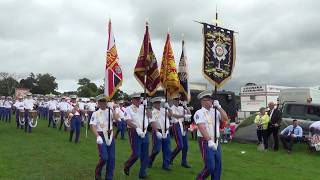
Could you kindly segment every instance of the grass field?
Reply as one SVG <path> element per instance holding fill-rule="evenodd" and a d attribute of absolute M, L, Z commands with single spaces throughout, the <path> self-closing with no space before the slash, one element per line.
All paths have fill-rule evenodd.
<path fill-rule="evenodd" d="M 4 179 L 57 180 L 65 179 L 86 180 L 94 179 L 94 171 L 98 158 L 95 139 L 90 131 L 89 136 L 85 140 L 85 131 L 81 128 L 81 142 L 78 144 L 68 142 L 69 133 L 50 128 L 47 128 L 47 121 L 41 119 L 38 125 L 34 130 L 32 134 L 26 134 L 21 130 L 15 128 L 15 120 L 8 124 L 0 121 L 0 180 Z M 257 152 L 254 144 L 245 144 L 231 143 L 226 145 L 222 145 L 223 157 L 223 165 L 222 180 L 229 180 L 241 179 L 246 180 L 266 180 L 271 179 L 280 180 L 304 180 L 319 179 L 320 171 L 320 154 L 310 154 L 302 143 L 294 147 L 293 153 L 289 155 L 282 149 L 278 152 Z M 148 179 L 153 180 L 165 179 L 166 180 L 193 180 L 201 169 L 203 164 L 196 140 L 190 140 L 189 157 L 188 155 L 189 162 L 192 166 L 192 169 L 185 169 L 180 166 L 180 157 L 175 161 L 171 172 L 166 172 L 161 169 L 161 155 L 158 156 L 152 168 L 148 170 Z M 133 166 L 130 172 L 130 176 L 123 175 L 123 164 L 129 156 L 130 152 L 127 137 L 126 140 L 117 140 L 116 145 L 116 166 L 114 179 L 119 180 L 136 180 L 139 166 L 139 162 Z M 171 141 L 171 148 L 175 147 L 174 141 Z M 247 151 L 242 155 L 240 151 Z"/>

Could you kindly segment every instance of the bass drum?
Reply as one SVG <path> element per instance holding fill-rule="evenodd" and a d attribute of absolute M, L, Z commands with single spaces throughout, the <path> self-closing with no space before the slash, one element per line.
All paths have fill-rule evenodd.
<path fill-rule="evenodd" d="M 60 111 L 56 111 L 58 110 L 54 111 L 53 112 L 53 120 L 55 125 L 56 123 L 56 125 L 60 122 L 61 118 L 61 116 Z"/>
<path fill-rule="evenodd" d="M 30 119 L 29 122 L 29 126 L 33 128 L 35 128 L 37 126 L 38 120 L 38 115 L 37 111 L 30 111 L 29 114 Z"/>
<path fill-rule="evenodd" d="M 71 120 L 73 115 L 69 114 L 68 116 L 67 113 L 65 113 L 67 117 L 64 122 L 65 126 L 68 128 L 72 127 L 71 126 Z"/>
<path fill-rule="evenodd" d="M 25 121 L 24 114 L 26 112 L 23 111 L 19 111 L 19 123 L 22 127 L 23 126 L 25 125 Z"/>
<path fill-rule="evenodd" d="M 84 123 L 88 123 L 89 117 L 88 113 L 85 113 L 83 117 L 82 116 L 83 122 Z"/>

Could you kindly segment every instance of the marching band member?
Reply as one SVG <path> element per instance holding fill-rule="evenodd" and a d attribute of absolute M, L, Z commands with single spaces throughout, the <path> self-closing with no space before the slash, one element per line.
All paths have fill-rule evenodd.
<path fill-rule="evenodd" d="M 48 120 L 49 108 L 49 101 L 47 97 L 45 97 L 44 100 L 44 107 L 43 105 L 44 109 L 44 119 L 47 120 Z"/>
<path fill-rule="evenodd" d="M 117 131 L 115 136 L 116 140 L 119 133 L 120 131 L 121 133 L 121 139 L 124 139 L 125 129 L 126 131 L 126 126 L 127 126 L 125 121 L 124 118 L 125 107 L 124 106 L 124 102 L 125 101 L 121 100 L 117 103 L 120 105 L 116 109 L 117 114 L 119 114 L 119 118 L 117 122 Z"/>
<path fill-rule="evenodd" d="M 69 114 L 69 118 L 71 122 L 71 126 L 70 133 L 69 141 L 72 142 L 72 140 L 74 132 L 76 132 L 75 143 L 78 143 L 79 141 L 80 133 L 81 123 L 81 119 L 79 106 L 77 102 L 77 96 L 75 95 L 70 96 L 71 99 L 70 104 L 73 107 L 71 113 Z"/>
<path fill-rule="evenodd" d="M 19 100 L 15 102 L 13 106 L 14 106 L 16 110 L 15 114 L 16 116 L 16 118 L 17 130 L 20 126 L 22 130 L 24 128 L 22 127 L 24 126 L 20 125 L 19 120 L 20 116 L 19 118 L 20 111 L 24 111 L 24 104 L 22 96 L 19 96 L 18 99 Z"/>
<path fill-rule="evenodd" d="M 40 97 L 38 103 L 38 112 L 39 118 L 43 118 L 44 116 L 44 101 L 42 97 Z"/>
<path fill-rule="evenodd" d="M 90 98 L 90 102 L 87 103 L 88 116 L 89 120 L 90 120 L 93 113 L 94 112 L 96 111 L 97 103 L 96 105 L 95 98 L 91 97 Z M 90 127 L 89 125 L 88 127 Z"/>
<path fill-rule="evenodd" d="M 124 172 L 128 177 L 130 169 L 136 161 L 140 158 L 140 165 L 139 178 L 146 178 L 147 175 L 146 170 L 148 163 L 148 150 L 149 140 L 147 131 L 148 123 L 149 125 L 147 115 L 149 114 L 144 114 L 144 108 L 147 104 L 147 100 L 143 100 L 143 105 L 141 105 L 141 97 L 139 93 L 135 93 L 131 95 L 132 105 L 128 106 L 125 111 L 124 117 L 126 122 L 128 126 L 128 135 L 132 153 L 129 158 L 125 163 L 124 168 Z M 144 132 L 143 129 L 143 124 L 144 122 Z M 145 119 L 142 118 L 145 117 Z"/>
<path fill-rule="evenodd" d="M 80 112 L 81 120 L 82 120 L 81 123 L 82 128 L 84 126 L 83 121 L 85 114 L 85 109 L 86 103 L 82 100 L 84 99 L 80 98 L 78 104 Z"/>
<path fill-rule="evenodd" d="M 12 99 L 9 95 L 6 99 L 6 101 L 4 102 L 5 118 L 5 122 L 9 122 L 10 124 L 11 120 L 11 112 L 13 101 L 12 103 Z"/>
<path fill-rule="evenodd" d="M 91 129 L 97 139 L 96 140 L 98 148 L 99 160 L 95 170 L 95 179 L 101 179 L 101 173 L 102 169 L 106 164 L 106 173 L 105 180 L 112 180 L 114 172 L 115 164 L 115 141 L 113 138 L 112 123 L 112 119 L 117 119 L 118 117 L 111 104 L 112 103 L 108 103 L 108 109 L 107 104 L 106 98 L 102 95 L 97 97 L 99 109 L 92 114 L 90 121 Z M 110 107 L 110 112 L 109 110 Z"/>
<path fill-rule="evenodd" d="M 5 109 L 4 106 L 5 96 L 1 96 L 0 101 L 0 120 L 4 120 Z"/>
<path fill-rule="evenodd" d="M 51 125 L 52 122 L 52 126 L 54 128 L 56 128 L 56 124 L 54 122 L 53 117 L 53 113 L 57 108 L 58 103 L 57 102 L 55 98 L 51 97 L 50 96 L 50 101 L 48 101 L 48 106 L 49 122 L 48 127 L 50 127 Z"/>
<path fill-rule="evenodd" d="M 70 98 L 71 99 L 70 102 L 69 102 L 71 106 L 75 107 L 77 104 L 78 106 L 77 97 L 76 95 L 71 95 Z"/>
<path fill-rule="evenodd" d="M 212 95 L 212 91 L 204 91 L 198 95 L 198 99 L 202 102 L 201 103 L 202 108 L 197 111 L 194 116 L 195 118 L 195 122 L 198 126 L 198 130 L 197 134 L 199 138 L 200 152 L 201 150 L 203 160 L 205 165 L 201 172 L 197 175 L 197 180 L 204 180 L 207 176 L 211 175 L 211 179 L 215 180 L 219 180 L 221 175 L 221 151 L 218 138 L 219 138 L 219 130 L 220 122 L 222 123 L 228 120 L 227 113 L 220 107 L 219 101 L 215 100 L 213 101 Z M 215 116 L 217 121 L 216 127 L 215 125 Z M 215 111 L 214 107 L 218 109 Z"/>
<path fill-rule="evenodd" d="M 172 154 L 170 162 L 172 163 L 175 158 L 180 151 L 182 151 L 182 155 L 181 166 L 187 168 L 192 168 L 188 165 L 187 161 L 188 143 L 188 141 L 187 131 L 184 127 L 183 123 L 185 123 L 185 121 L 190 121 L 191 116 L 191 112 L 190 111 L 187 107 L 186 105 L 186 101 L 182 102 L 183 106 L 179 106 L 180 95 L 178 93 L 173 99 L 173 104 L 169 110 L 170 116 L 172 117 L 172 121 L 173 125 L 172 128 L 174 137 L 177 145 Z"/>
<path fill-rule="evenodd" d="M 29 133 L 31 133 L 31 129 L 32 129 L 30 125 L 29 124 L 30 116 L 29 118 L 29 113 L 32 109 L 33 110 L 35 103 L 35 102 L 32 97 L 31 95 L 33 94 L 29 93 L 28 92 L 27 97 L 23 102 L 24 102 L 25 116 L 24 115 L 25 119 L 25 132 L 27 132 L 27 129 Z"/>
<path fill-rule="evenodd" d="M 74 132 L 76 133 L 75 138 L 75 143 L 78 143 L 79 141 L 80 134 L 81 122 L 80 110 L 78 105 L 76 103 L 73 108 L 68 118 L 72 120 L 70 120 L 71 122 L 71 127 L 70 132 L 69 141 L 72 142 Z"/>
<path fill-rule="evenodd" d="M 63 124 L 64 126 L 64 130 L 66 131 L 66 126 L 64 124 L 65 116 L 65 115 L 69 110 L 69 112 L 74 108 L 66 101 L 66 97 L 62 97 L 61 100 L 62 101 L 58 104 L 58 108 L 60 111 L 60 125 L 59 130 L 61 130 L 62 126 Z"/>
<path fill-rule="evenodd" d="M 166 170 L 170 170 L 169 168 L 171 155 L 170 138 L 169 129 L 170 125 L 169 118 L 169 112 L 166 110 L 170 107 L 169 106 L 167 102 L 164 104 L 165 108 L 162 108 L 161 105 L 162 98 L 158 97 L 154 97 L 156 98 L 151 99 L 151 101 L 153 105 L 152 113 L 152 117 L 150 121 L 152 128 L 152 137 L 153 145 L 152 152 L 149 158 L 149 168 L 151 168 L 154 161 L 157 155 L 160 151 L 162 146 L 163 159 L 162 168 L 162 169 Z"/>

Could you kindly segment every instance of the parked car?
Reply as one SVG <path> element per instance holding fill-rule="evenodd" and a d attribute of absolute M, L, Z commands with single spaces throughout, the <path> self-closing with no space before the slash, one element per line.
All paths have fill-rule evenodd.
<path fill-rule="evenodd" d="M 282 117 L 281 130 L 288 126 L 289 125 L 291 125 L 293 120 L 295 119 L 299 121 L 299 125 L 302 127 L 304 136 L 307 137 L 309 132 L 309 127 L 312 123 L 316 121 L 320 121 L 320 104 L 300 103 L 286 103 L 282 108 Z"/>

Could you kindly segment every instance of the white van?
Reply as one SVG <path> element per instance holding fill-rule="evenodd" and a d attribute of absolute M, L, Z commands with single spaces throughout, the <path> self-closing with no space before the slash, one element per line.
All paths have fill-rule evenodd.
<path fill-rule="evenodd" d="M 279 100 L 278 104 L 279 102 L 280 107 L 284 105 L 286 103 L 309 103 L 320 104 L 320 90 L 319 90 L 315 88 L 289 88 L 287 89 L 280 89 Z"/>

